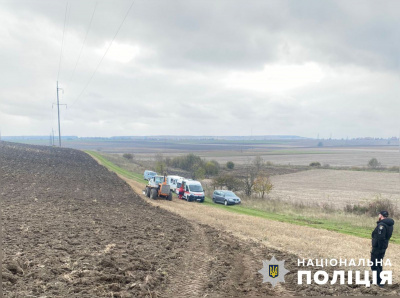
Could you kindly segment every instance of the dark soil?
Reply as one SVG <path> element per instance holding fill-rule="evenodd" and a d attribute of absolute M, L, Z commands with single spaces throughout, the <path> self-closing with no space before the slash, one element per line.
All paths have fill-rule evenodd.
<path fill-rule="evenodd" d="M 137 196 L 125 182 L 99 164 L 83 151 L 0 142 L 0 189 L 3 220 L 3 246 L 2 283 L 5 297 L 134 297 L 138 296 L 157 297 L 221 297 L 304 295 L 350 295 L 381 294 L 378 290 L 335 285 L 320 286 L 316 285 L 297 286 L 297 257 L 269 249 L 254 242 L 244 242 L 227 233 L 189 221 L 160 208 L 152 206 Z M 285 276 L 286 282 L 273 288 L 268 284 L 262 284 L 262 276 L 257 272 L 262 266 L 262 259 L 270 259 L 273 255 L 279 260 L 286 260 L 286 267 L 292 272 Z"/>

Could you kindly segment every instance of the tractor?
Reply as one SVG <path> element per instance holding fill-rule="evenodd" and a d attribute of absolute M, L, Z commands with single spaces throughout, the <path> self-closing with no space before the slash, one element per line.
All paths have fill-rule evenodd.
<path fill-rule="evenodd" d="M 170 201 L 172 200 L 172 192 L 170 188 L 170 186 L 167 182 L 166 175 L 162 176 L 155 176 L 150 179 L 144 191 L 144 194 L 148 197 L 152 199 L 157 199 L 158 197 L 163 198 Z"/>

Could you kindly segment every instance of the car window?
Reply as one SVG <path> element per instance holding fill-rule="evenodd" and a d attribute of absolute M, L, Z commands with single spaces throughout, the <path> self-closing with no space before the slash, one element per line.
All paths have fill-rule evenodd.
<path fill-rule="evenodd" d="M 236 195 L 232 192 L 231 191 L 227 191 L 226 193 L 225 191 L 225 195 L 231 197 L 236 197 Z"/>
<path fill-rule="evenodd" d="M 203 189 L 201 185 L 194 184 L 196 185 L 190 185 L 189 187 L 191 191 L 196 192 L 203 192 Z"/>

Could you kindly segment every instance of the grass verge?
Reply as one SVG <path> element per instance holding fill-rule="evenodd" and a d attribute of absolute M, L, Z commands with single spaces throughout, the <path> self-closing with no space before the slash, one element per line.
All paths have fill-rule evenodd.
<path fill-rule="evenodd" d="M 216 204 L 212 202 L 211 198 L 207 197 L 204 204 L 223 209 L 230 212 L 238 213 L 250 216 L 254 216 L 276 221 L 284 222 L 302 226 L 305 226 L 332 231 L 353 236 L 370 239 L 372 230 L 371 228 L 355 226 L 350 223 L 326 219 L 311 217 L 296 215 L 289 215 L 274 213 L 262 210 L 254 209 L 240 205 L 234 206 L 225 206 L 221 204 Z M 397 235 L 393 235 L 390 242 L 400 244 L 400 240 Z"/>
<path fill-rule="evenodd" d="M 85 151 L 86 153 L 99 160 L 101 163 L 103 165 L 111 171 L 112 171 L 127 178 L 135 180 L 135 181 L 140 183 L 146 185 L 146 182 L 141 174 L 131 172 L 124 169 L 116 165 L 98 153 L 94 151 Z"/>
<path fill-rule="evenodd" d="M 301 226 L 305 226 L 332 231 L 353 236 L 370 239 L 371 237 L 372 228 L 353 225 L 349 222 L 345 222 L 340 220 L 322 218 L 300 215 L 290 215 L 271 212 L 263 210 L 255 209 L 240 205 L 232 206 L 228 206 L 213 203 L 210 197 L 206 197 L 204 204 L 211 207 L 223 209 L 229 212 L 258 217 L 270 220 L 284 222 Z M 93 151 L 84 151 L 100 161 L 105 167 L 114 172 L 127 178 L 132 179 L 142 184 L 146 184 L 141 174 L 128 171 L 114 164 L 98 153 Z M 400 244 L 400 236 L 394 234 L 391 239 L 391 243 Z"/>

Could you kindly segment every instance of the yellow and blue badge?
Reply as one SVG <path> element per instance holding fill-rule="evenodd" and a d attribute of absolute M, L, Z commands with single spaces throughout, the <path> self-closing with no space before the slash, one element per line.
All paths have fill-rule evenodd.
<path fill-rule="evenodd" d="M 269 276 L 273 278 L 275 278 L 279 276 L 279 265 L 269 265 Z"/>
<path fill-rule="evenodd" d="M 285 267 L 285 261 L 280 261 L 276 260 L 274 256 L 269 261 L 265 260 L 261 261 L 263 262 L 263 268 L 257 272 L 263 275 L 263 283 L 267 282 L 271 283 L 272 287 L 275 287 L 276 284 L 280 282 L 285 282 L 284 277 L 289 272 Z"/>

